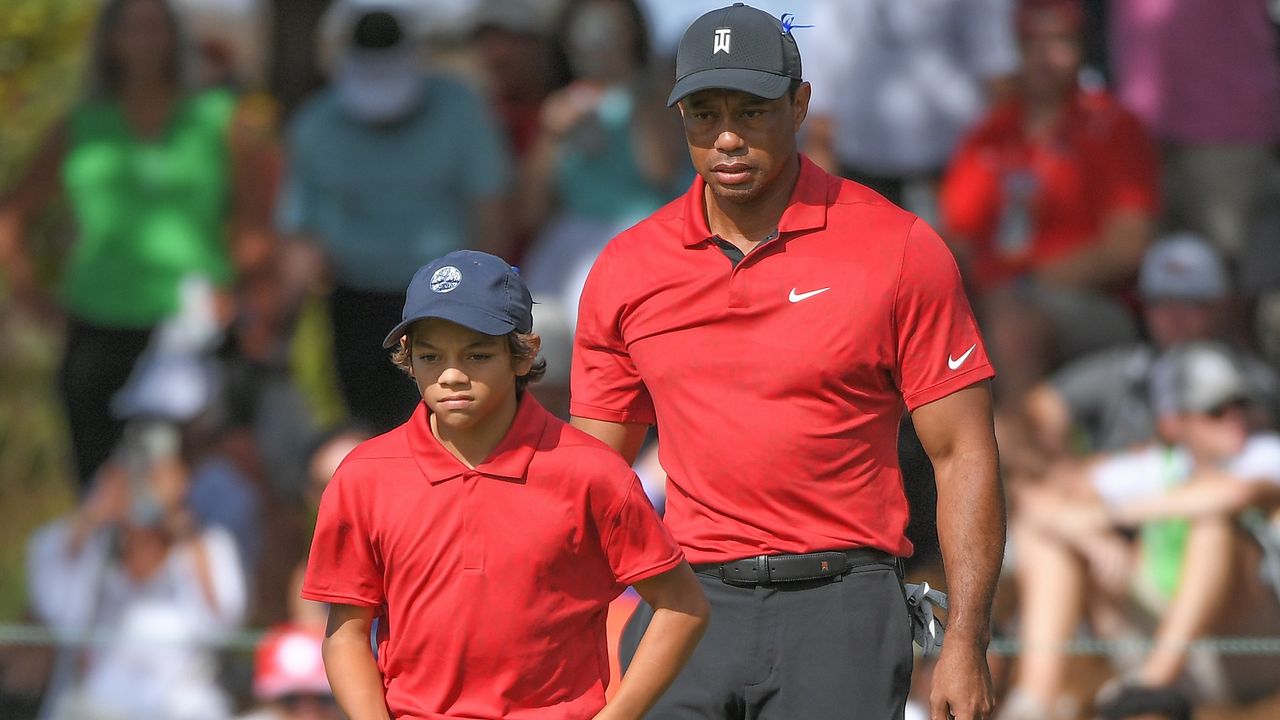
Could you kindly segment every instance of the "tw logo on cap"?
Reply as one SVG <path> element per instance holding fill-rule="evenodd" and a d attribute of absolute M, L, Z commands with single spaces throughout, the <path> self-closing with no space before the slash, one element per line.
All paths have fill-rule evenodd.
<path fill-rule="evenodd" d="M 718 28 L 714 31 L 713 48 L 713 55 L 722 52 L 730 55 L 731 34 L 732 28 Z"/>
<path fill-rule="evenodd" d="M 432 276 L 430 282 L 430 287 L 433 292 L 438 293 L 447 293 L 458 287 L 462 279 L 462 274 L 459 269 L 453 266 L 446 266 L 437 270 Z"/>

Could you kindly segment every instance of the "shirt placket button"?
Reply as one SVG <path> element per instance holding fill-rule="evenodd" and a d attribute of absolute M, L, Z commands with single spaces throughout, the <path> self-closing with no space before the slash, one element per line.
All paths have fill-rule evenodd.
<path fill-rule="evenodd" d="M 467 471 L 462 478 L 464 488 L 463 497 L 463 520 L 464 528 L 463 565 L 464 571 L 483 571 L 484 537 L 480 526 L 481 518 L 479 513 L 483 511 L 476 499 L 480 475 L 474 471 Z"/>

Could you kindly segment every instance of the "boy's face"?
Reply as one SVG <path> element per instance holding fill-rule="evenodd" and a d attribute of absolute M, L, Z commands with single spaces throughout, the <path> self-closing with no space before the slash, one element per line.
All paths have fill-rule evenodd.
<path fill-rule="evenodd" d="M 506 337 L 490 336 L 445 320 L 432 318 L 415 322 L 408 333 L 412 374 L 422 396 L 436 419 L 436 425 L 454 430 L 468 430 L 480 426 L 497 411 L 515 402 L 515 377 L 528 374 L 534 358 L 513 358 Z"/>

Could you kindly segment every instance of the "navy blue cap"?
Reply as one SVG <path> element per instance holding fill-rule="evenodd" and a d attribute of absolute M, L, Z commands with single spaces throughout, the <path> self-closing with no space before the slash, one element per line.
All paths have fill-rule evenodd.
<path fill-rule="evenodd" d="M 428 318 L 438 318 L 450 321 L 487 335 L 500 336 L 514 331 L 531 332 L 533 327 L 531 294 L 515 269 L 499 257 L 478 251 L 460 250 L 445 255 L 420 268 L 409 282 L 401 321 L 387 336 L 383 343 L 384 349 L 395 346 L 415 321 Z"/>
<path fill-rule="evenodd" d="M 672 106 L 689 95 L 706 89 L 725 89 L 741 91 L 770 100 L 783 97 L 793 81 L 801 80 L 802 67 L 800 53 L 789 25 L 759 9 L 739 3 L 707 12 L 692 23 L 683 35 L 678 47 L 676 62 L 676 81 L 666 104 Z"/>

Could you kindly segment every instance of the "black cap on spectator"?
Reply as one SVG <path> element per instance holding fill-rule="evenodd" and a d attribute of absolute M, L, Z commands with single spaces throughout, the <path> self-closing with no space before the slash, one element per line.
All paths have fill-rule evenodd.
<path fill-rule="evenodd" d="M 360 17 L 355 26 L 353 36 L 354 47 L 373 50 L 380 50 L 393 47 L 400 43 L 403 35 L 399 21 L 391 14 L 385 11 L 371 11 Z"/>

